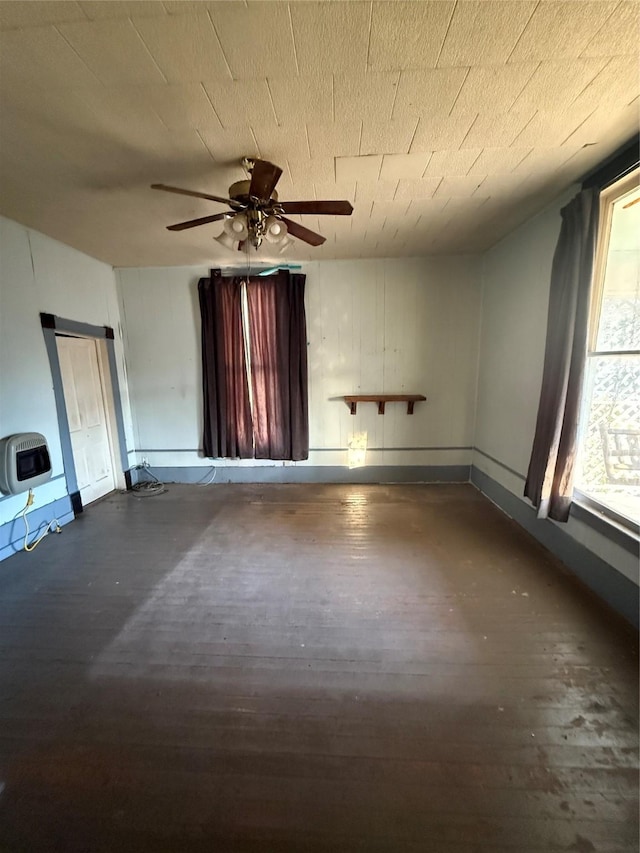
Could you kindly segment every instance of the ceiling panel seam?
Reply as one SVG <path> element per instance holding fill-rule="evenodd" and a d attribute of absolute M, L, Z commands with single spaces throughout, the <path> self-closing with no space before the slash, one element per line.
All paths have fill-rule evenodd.
<path fill-rule="evenodd" d="M 218 32 L 216 28 L 215 23 L 212 17 L 209 9 L 207 9 L 207 15 L 211 24 L 211 26 L 219 47 L 224 61 L 230 76 L 232 80 L 235 80 L 230 64 L 225 52 Z"/>
<path fill-rule="evenodd" d="M 221 127 L 224 127 L 220 116 L 217 111 L 213 102 L 203 82 L 200 82 L 199 85 L 202 90 L 210 105 L 212 110 L 219 122 Z"/>
<path fill-rule="evenodd" d="M 462 80 L 455 97 L 453 100 L 451 107 L 447 116 L 451 117 L 454 111 L 457 102 L 460 96 L 460 94 L 471 71 L 471 67 L 466 67 L 466 72 Z"/>
<path fill-rule="evenodd" d="M 367 47 L 365 65 L 365 72 L 369 69 L 370 65 L 371 36 L 372 32 L 373 10 L 373 1 L 369 5 L 368 35 L 367 38 Z"/>
<path fill-rule="evenodd" d="M 300 72 L 298 58 L 298 53 L 291 11 L 291 7 L 288 2 L 287 7 L 288 17 L 293 47 L 293 53 L 296 70 L 296 72 L 299 76 Z"/>
<path fill-rule="evenodd" d="M 443 50 L 456 9 L 458 5 L 458 0 L 452 6 L 448 22 L 445 30 L 435 62 L 433 67 L 438 67 L 439 60 Z"/>
<path fill-rule="evenodd" d="M 93 71 L 76 49 L 72 43 L 66 38 L 57 25 L 51 25 L 51 29 L 57 33 L 72 51 L 99 85 L 103 85 L 102 82 L 99 78 Z"/>
<path fill-rule="evenodd" d="M 142 37 L 131 18 L 127 18 L 129 23 L 142 45 L 144 49 L 156 67 L 166 83 L 168 84 L 168 80 L 162 69 L 155 58 Z"/>
<path fill-rule="evenodd" d="M 511 50 L 505 64 L 510 64 L 510 60 L 531 23 L 532 20 L 538 9 L 541 4 L 541 0 L 538 1 L 532 10 L 530 15 Z"/>

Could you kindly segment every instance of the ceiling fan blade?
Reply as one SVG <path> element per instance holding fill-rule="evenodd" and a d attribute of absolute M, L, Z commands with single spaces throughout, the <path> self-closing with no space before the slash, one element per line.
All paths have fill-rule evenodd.
<path fill-rule="evenodd" d="M 222 213 L 199 218 L 167 226 L 167 230 L 174 231 L 179 231 L 202 225 L 224 219 L 232 214 Z"/>
<path fill-rule="evenodd" d="M 150 188 L 189 196 L 210 200 L 226 204 L 235 209 L 245 209 L 246 205 L 240 202 L 230 199 L 213 195 L 181 188 L 174 187 L 162 184 L 153 184 Z"/>
<path fill-rule="evenodd" d="M 289 234 L 313 246 L 318 246 L 323 244 L 326 240 L 326 238 L 295 222 L 284 217 L 278 217 L 286 224 Z"/>
<path fill-rule="evenodd" d="M 334 201 L 316 200 L 314 201 L 290 201 L 278 202 L 278 206 L 282 209 L 284 213 L 293 214 L 339 215 L 351 215 L 353 211 L 352 205 L 346 200 Z"/>
<path fill-rule="evenodd" d="M 272 193 L 282 173 L 282 169 L 275 165 L 267 161 L 256 159 L 251 172 L 251 179 L 249 195 L 263 201 L 269 201 Z"/>

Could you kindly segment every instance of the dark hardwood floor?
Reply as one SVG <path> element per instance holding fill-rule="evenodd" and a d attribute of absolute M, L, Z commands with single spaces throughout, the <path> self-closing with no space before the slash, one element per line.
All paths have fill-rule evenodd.
<path fill-rule="evenodd" d="M 638 636 L 558 567 L 557 563 L 470 486 L 216 486 L 174 486 L 156 498 L 114 494 L 36 549 L 0 564 L 0 850 L 11 851 L 178 853 L 303 853 L 367 851 L 373 853 L 541 853 L 545 851 L 638 851 Z"/>

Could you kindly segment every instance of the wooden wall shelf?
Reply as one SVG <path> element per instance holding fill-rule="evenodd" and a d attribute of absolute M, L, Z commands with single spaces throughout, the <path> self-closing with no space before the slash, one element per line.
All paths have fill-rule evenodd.
<path fill-rule="evenodd" d="M 385 411 L 385 404 L 388 402 L 407 402 L 407 414 L 412 415 L 414 410 L 414 403 L 427 400 L 424 395 L 416 394 L 374 394 L 370 395 L 345 395 L 343 400 L 349 405 L 351 414 L 355 416 L 358 402 L 374 402 L 378 404 L 378 414 L 384 415 Z"/>

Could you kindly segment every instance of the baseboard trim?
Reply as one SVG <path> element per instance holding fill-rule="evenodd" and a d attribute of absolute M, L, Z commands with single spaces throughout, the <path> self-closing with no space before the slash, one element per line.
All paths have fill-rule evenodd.
<path fill-rule="evenodd" d="M 553 554 L 560 559 L 569 570 L 636 628 L 640 627 L 639 609 L 640 589 L 635 583 L 550 521 L 545 519 L 538 519 L 534 508 L 525 503 L 506 488 L 476 467 L 472 466 L 471 481 L 476 487 Z"/>
<path fill-rule="evenodd" d="M 470 465 L 434 466 L 369 466 L 351 469 L 339 466 L 277 465 L 270 466 L 241 467 L 237 466 L 216 466 L 215 483 L 343 483 L 348 484 L 371 483 L 458 483 L 469 482 Z M 211 468 L 196 466 L 174 467 L 159 467 L 149 468 L 150 472 L 162 482 L 191 484 L 208 482 L 213 475 Z M 136 483 L 146 479 L 144 471 L 133 470 L 132 474 Z"/>
<path fill-rule="evenodd" d="M 61 526 L 74 520 L 74 514 L 69 496 L 65 496 L 43 506 L 34 508 L 28 513 L 28 518 L 30 530 L 30 542 L 35 537 L 39 530 L 41 533 L 45 525 L 56 517 Z M 0 526 L 0 562 L 18 552 L 23 550 L 25 527 L 20 512 L 14 518 Z"/>
<path fill-rule="evenodd" d="M 80 491 L 74 491 L 69 495 L 73 513 L 75 517 L 83 513 L 83 506 Z"/>

